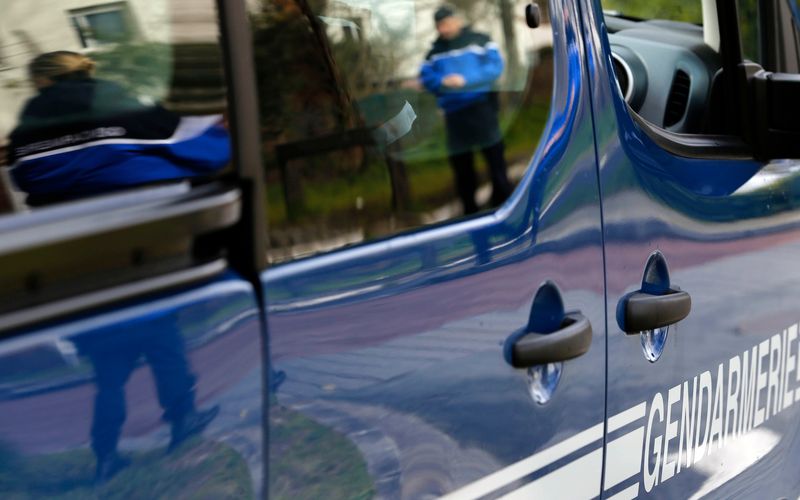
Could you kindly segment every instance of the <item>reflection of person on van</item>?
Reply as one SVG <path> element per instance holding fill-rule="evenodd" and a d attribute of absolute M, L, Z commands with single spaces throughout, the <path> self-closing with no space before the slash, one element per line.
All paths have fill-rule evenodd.
<path fill-rule="evenodd" d="M 97 389 L 91 431 L 91 443 L 97 459 L 96 483 L 103 484 L 120 470 L 130 464 L 130 460 L 118 454 L 117 446 L 126 417 L 126 406 L 125 386 L 142 359 L 147 362 L 153 375 L 159 404 L 163 410 L 162 419 L 171 424 L 170 452 L 190 437 L 201 433 L 220 411 L 218 405 L 202 411 L 195 408 L 195 378 L 191 372 L 178 324 L 165 324 L 165 317 L 155 317 L 145 321 L 134 321 L 128 324 L 116 325 L 112 331 L 98 331 L 71 339 L 81 353 L 92 361 Z"/>
<path fill-rule="evenodd" d="M 28 194 L 27 202 L 34 206 L 93 195 L 145 184 L 181 179 L 210 173 L 220 169 L 228 163 L 230 155 L 229 137 L 221 122 L 221 116 L 180 117 L 158 105 L 146 105 L 137 100 L 116 83 L 93 78 L 95 62 L 83 55 L 65 50 L 38 55 L 29 65 L 30 76 L 39 93 L 25 104 L 16 128 L 10 133 L 9 162 L 12 177 L 19 188 Z"/>
<path fill-rule="evenodd" d="M 472 31 L 453 7 L 445 5 L 436 10 L 434 18 L 439 35 L 422 66 L 420 77 L 423 85 L 436 96 L 439 105 L 445 114 L 449 160 L 454 171 L 456 186 L 465 214 L 474 213 L 479 209 L 474 198 L 478 183 L 475 171 L 473 149 L 480 149 L 489 167 L 492 186 L 491 205 L 498 206 L 510 195 L 512 188 L 507 176 L 502 137 L 498 121 L 497 96 L 492 91 L 492 87 L 503 71 L 503 60 L 498 48 L 487 35 Z"/>

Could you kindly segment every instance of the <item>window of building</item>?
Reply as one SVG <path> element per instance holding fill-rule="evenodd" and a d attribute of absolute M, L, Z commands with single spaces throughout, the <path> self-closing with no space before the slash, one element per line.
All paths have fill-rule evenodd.
<path fill-rule="evenodd" d="M 84 48 L 90 48 L 108 44 L 130 41 L 134 35 L 134 29 L 130 14 L 125 3 L 119 3 L 107 4 L 68 11 L 71 21 Z"/>

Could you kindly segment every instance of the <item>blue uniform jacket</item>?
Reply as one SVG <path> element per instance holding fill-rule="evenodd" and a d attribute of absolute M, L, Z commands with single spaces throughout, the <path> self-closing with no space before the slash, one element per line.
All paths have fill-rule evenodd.
<path fill-rule="evenodd" d="M 423 84 L 428 90 L 436 95 L 439 106 L 447 113 L 464 108 L 475 102 L 486 100 L 495 80 L 502 74 L 504 63 L 498 47 L 487 35 L 475 32 L 468 28 L 464 28 L 457 38 L 451 40 L 437 39 L 422 66 L 420 77 Z M 462 75 L 466 81 L 465 87 L 458 89 L 450 89 L 442 86 L 442 78 L 453 73 Z"/>
<path fill-rule="evenodd" d="M 18 187 L 28 194 L 28 204 L 38 205 L 112 191 L 143 184 L 180 179 L 211 173 L 224 167 L 230 159 L 230 145 L 228 133 L 221 125 L 221 116 L 179 117 L 159 106 L 144 106 L 114 83 L 90 79 L 91 80 L 61 82 L 45 89 L 28 103 L 22 113 L 19 126 L 12 132 L 10 145 L 11 175 Z"/>

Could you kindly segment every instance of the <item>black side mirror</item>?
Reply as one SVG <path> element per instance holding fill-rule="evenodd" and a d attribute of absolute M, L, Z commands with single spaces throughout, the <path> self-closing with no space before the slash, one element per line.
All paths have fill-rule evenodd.
<path fill-rule="evenodd" d="M 526 6 L 526 21 L 528 26 L 533 29 L 539 27 L 541 23 L 541 11 L 539 6 L 535 3 L 531 3 Z"/>
<path fill-rule="evenodd" d="M 800 158 L 800 74 L 772 73 L 759 68 L 750 74 L 748 84 L 750 88 L 752 119 L 749 126 L 749 136 L 754 142 L 756 156 L 765 159 L 790 158 Z"/>

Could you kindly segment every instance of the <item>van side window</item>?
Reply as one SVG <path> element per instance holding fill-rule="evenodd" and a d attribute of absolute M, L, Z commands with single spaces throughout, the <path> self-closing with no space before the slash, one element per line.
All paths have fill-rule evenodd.
<path fill-rule="evenodd" d="M 552 91 L 552 32 L 544 10 L 542 25 L 532 31 L 526 24 L 523 9 L 513 2 L 460 2 L 457 6 L 419 1 L 358 3 L 333 1 L 312 2 L 267 0 L 251 4 L 264 156 L 268 191 L 269 259 L 280 262 L 424 226 L 492 210 L 505 203 L 530 162 L 548 116 Z"/>
<path fill-rule="evenodd" d="M 757 0 L 737 0 L 739 29 L 743 58 L 757 63 L 769 71 L 785 73 L 800 73 L 800 9 L 796 0 L 783 0 L 759 6 Z"/>
<path fill-rule="evenodd" d="M 725 22 L 712 3 L 696 0 L 637 2 L 626 0 L 603 0 L 604 16 L 608 29 L 615 73 L 621 92 L 633 112 L 656 127 L 681 134 L 734 136 L 740 134 L 734 109 L 742 106 L 731 102 L 726 89 L 734 75 L 727 78 L 723 71 L 724 33 L 719 24 Z M 754 0 L 737 0 L 725 4 L 731 13 L 736 9 L 738 17 L 738 32 L 742 59 L 758 64 L 767 71 L 782 73 L 800 73 L 800 11 L 796 0 L 781 0 L 774 2 L 758 2 Z"/>
<path fill-rule="evenodd" d="M 230 161 L 230 143 L 224 120 L 226 104 L 216 8 L 213 1 L 160 0 L 156 1 L 133 0 L 116 2 L 77 1 L 69 3 L 69 9 L 55 8 L 52 2 L 33 0 L 22 2 L 8 2 L 0 19 L 0 145 L 6 177 L 11 180 L 16 210 L 70 201 L 145 185 L 216 176 Z"/>
<path fill-rule="evenodd" d="M 683 134 L 718 134 L 724 132 L 725 122 L 720 123 L 716 109 L 722 106 L 722 58 L 720 52 L 718 29 L 714 26 L 703 26 L 702 2 L 698 0 L 683 0 L 676 2 L 658 2 L 644 3 L 621 0 L 604 0 L 603 5 L 613 57 L 614 70 L 623 96 L 632 110 L 656 127 Z"/>

